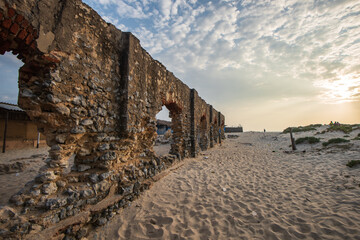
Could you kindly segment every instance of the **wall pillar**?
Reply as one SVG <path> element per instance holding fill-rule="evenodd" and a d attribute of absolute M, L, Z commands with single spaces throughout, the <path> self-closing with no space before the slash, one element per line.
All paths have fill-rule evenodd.
<path fill-rule="evenodd" d="M 218 112 L 218 126 L 217 130 L 219 134 L 218 135 L 220 145 L 221 143 L 221 112 Z"/>
<path fill-rule="evenodd" d="M 195 94 L 195 90 L 191 88 L 190 93 L 190 129 L 191 127 L 190 132 L 190 156 L 192 157 L 196 157 L 196 133 L 195 126 L 196 128 L 195 119 L 195 100 L 194 102 Z"/>

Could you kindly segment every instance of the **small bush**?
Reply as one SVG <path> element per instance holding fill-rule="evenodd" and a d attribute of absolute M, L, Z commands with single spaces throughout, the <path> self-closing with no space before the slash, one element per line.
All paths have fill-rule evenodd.
<path fill-rule="evenodd" d="M 309 144 L 313 144 L 321 142 L 320 141 L 320 139 L 315 137 L 306 137 L 302 138 L 296 139 L 295 143 L 298 144 L 304 143 L 308 142 Z"/>
<path fill-rule="evenodd" d="M 305 126 L 293 127 L 289 127 L 284 130 L 283 129 L 283 133 L 289 133 L 291 128 L 292 130 L 292 132 L 302 132 L 316 130 L 316 126 L 317 127 L 323 126 L 320 124 L 310 124 L 312 125 Z"/>
<path fill-rule="evenodd" d="M 353 129 L 352 125 L 342 124 L 338 125 L 333 125 L 328 128 L 328 131 L 341 131 L 345 133 L 346 134 L 351 133 Z"/>
<path fill-rule="evenodd" d="M 346 139 L 340 138 L 335 138 L 328 140 L 329 141 L 323 143 L 323 146 L 328 146 L 329 144 L 342 143 L 350 142 L 351 141 Z"/>
<path fill-rule="evenodd" d="M 359 164 L 360 164 L 360 160 L 352 160 L 350 161 L 345 165 L 351 168 Z"/>

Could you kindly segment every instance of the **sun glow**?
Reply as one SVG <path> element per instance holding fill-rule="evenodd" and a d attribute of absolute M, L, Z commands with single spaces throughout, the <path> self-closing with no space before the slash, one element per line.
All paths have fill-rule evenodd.
<path fill-rule="evenodd" d="M 327 103 L 337 104 L 347 102 L 352 102 L 360 100 L 360 72 L 355 74 L 351 74 L 340 76 L 334 80 L 326 80 L 316 81 L 314 85 L 318 87 L 323 89 L 319 97 Z"/>

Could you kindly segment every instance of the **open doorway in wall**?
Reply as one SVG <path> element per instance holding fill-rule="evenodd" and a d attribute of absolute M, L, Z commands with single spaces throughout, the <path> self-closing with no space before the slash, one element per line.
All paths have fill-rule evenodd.
<path fill-rule="evenodd" d="M 157 123 L 156 121 L 157 128 L 156 133 L 157 131 L 157 136 L 155 140 L 154 150 L 156 155 L 158 156 L 162 156 L 167 154 L 170 152 L 172 140 L 172 135 L 171 122 L 170 113 L 166 106 L 163 106 L 161 111 L 156 115 L 156 117 Z"/>
<path fill-rule="evenodd" d="M 18 83 L 19 75 L 19 68 L 25 64 L 13 54 L 7 51 L 4 55 L 0 55 L 0 70 L 1 74 L 0 89 L 0 145 L 1 149 L 0 158 L 0 205 L 5 205 L 11 196 L 15 194 L 28 182 L 34 179 L 41 167 L 45 165 L 45 160 L 48 155 L 49 148 L 46 144 L 45 137 L 39 133 L 36 124 L 32 122 L 27 114 L 17 105 L 19 89 Z"/>

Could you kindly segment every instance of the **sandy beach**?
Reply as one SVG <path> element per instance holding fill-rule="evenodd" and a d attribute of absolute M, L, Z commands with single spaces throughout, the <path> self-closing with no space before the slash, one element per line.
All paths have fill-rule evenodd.
<path fill-rule="evenodd" d="M 289 135 L 277 133 L 249 133 L 238 133 L 239 138 L 229 138 L 222 145 L 204 152 L 196 159 L 186 159 L 181 166 L 168 170 L 169 174 L 155 183 L 151 189 L 145 192 L 135 201 L 105 225 L 98 228 L 86 238 L 91 239 L 360 239 L 360 167 L 349 168 L 345 164 L 350 160 L 360 160 L 360 140 L 354 140 L 345 147 L 333 146 L 323 147 L 320 143 L 312 145 L 308 144 L 298 145 L 298 151 L 291 152 Z M 330 132 L 319 136 L 322 142 L 332 137 L 346 135 L 340 132 Z M 296 138 L 304 136 L 314 136 L 315 132 L 295 133 Z M 360 133 L 359 129 L 349 134 L 349 139 Z"/>

